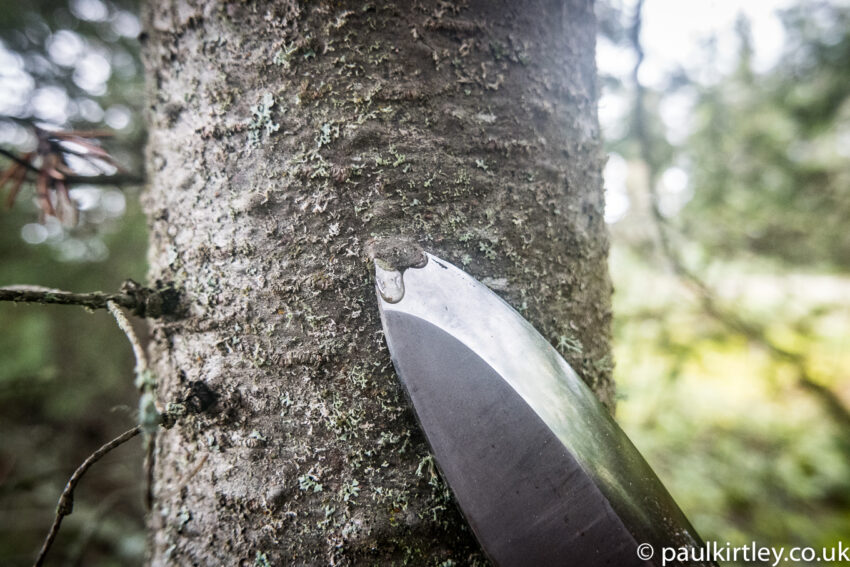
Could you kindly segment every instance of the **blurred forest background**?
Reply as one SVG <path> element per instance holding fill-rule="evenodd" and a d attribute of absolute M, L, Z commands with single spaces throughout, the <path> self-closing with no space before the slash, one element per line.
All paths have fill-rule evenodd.
<path fill-rule="evenodd" d="M 771 0 L 762 2 L 645 0 L 600 0 L 598 57 L 602 94 L 600 115 L 610 156 L 606 171 L 606 218 L 612 233 L 611 270 L 615 285 L 615 370 L 620 396 L 617 418 L 654 467 L 706 540 L 738 545 L 827 547 L 850 537 L 850 207 L 850 3 L 837 1 Z M 30 565 L 51 522 L 58 496 L 71 473 L 90 452 L 136 422 L 131 350 L 108 314 L 71 307 L 0 305 L 0 565 Z M 22 151 L 36 143 L 26 121 L 69 129 L 112 129 L 116 135 L 105 144 L 130 171 L 141 171 L 144 136 L 138 9 L 135 0 L 0 0 L 0 149 Z M 40 225 L 31 187 L 0 218 L 0 285 L 35 284 L 79 291 L 114 291 L 126 277 L 145 281 L 145 232 L 137 187 L 77 186 L 72 193 L 82 212 L 79 225 L 70 229 L 52 218 Z M 137 440 L 115 451 L 90 471 L 76 492 L 74 514 L 66 519 L 49 562 L 58 565 L 131 565 L 143 562 L 142 449 Z"/>

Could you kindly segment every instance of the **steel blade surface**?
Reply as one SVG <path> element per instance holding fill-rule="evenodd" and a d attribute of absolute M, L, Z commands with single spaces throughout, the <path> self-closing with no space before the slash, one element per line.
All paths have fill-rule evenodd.
<path fill-rule="evenodd" d="M 660 565 L 660 547 L 702 546 L 700 538 L 648 465 L 589 389 L 550 344 L 527 321 L 488 288 L 449 263 L 430 255 L 425 266 L 404 271 L 402 299 L 391 303 L 378 296 L 382 319 L 392 359 L 439 465 L 464 514 L 487 554 L 498 565 L 563 565 L 602 566 Z M 659 553 L 648 563 L 638 559 L 636 551 L 639 543 L 651 543 Z"/>

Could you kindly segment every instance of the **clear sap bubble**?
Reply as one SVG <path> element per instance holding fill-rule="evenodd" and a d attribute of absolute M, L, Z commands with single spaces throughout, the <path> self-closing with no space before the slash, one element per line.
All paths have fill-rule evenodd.
<path fill-rule="evenodd" d="M 378 292 L 383 299 L 389 303 L 397 303 L 404 297 L 404 287 L 402 273 L 395 270 L 389 270 L 382 268 L 377 261 L 375 264 L 376 276 L 376 281 Z"/>

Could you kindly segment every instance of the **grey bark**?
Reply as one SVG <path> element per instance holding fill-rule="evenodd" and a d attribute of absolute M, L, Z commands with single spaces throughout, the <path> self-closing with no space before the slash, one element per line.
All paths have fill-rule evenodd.
<path fill-rule="evenodd" d="M 367 244 L 375 236 L 404 235 L 488 283 L 551 340 L 607 404 L 612 400 L 608 341 L 610 297 L 600 169 L 603 161 L 596 115 L 595 22 L 590 1 L 252 2 L 150 2 L 146 16 L 145 53 L 150 93 L 149 188 L 144 201 L 150 220 L 151 280 L 172 281 L 185 292 L 187 317 L 154 322 L 152 356 L 160 382 L 159 402 L 185 398 L 201 382 L 214 393 L 214 402 L 157 438 L 152 526 L 154 565 L 485 564 L 484 559 L 437 474 L 394 375 L 380 329 Z"/>

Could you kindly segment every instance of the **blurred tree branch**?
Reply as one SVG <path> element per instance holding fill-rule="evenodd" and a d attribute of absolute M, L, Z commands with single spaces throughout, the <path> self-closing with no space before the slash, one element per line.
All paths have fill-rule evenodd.
<path fill-rule="evenodd" d="M 670 238 L 668 221 L 661 212 L 657 183 L 660 172 L 660 165 L 654 157 L 652 150 L 654 142 L 647 128 L 646 89 L 638 77 L 644 58 L 644 52 L 640 40 L 643 0 L 638 0 L 629 34 L 636 59 L 632 72 L 635 94 L 633 113 L 633 131 L 638 143 L 641 159 L 646 165 L 651 218 L 654 223 L 657 246 L 666 262 L 677 277 L 687 285 L 697 296 L 704 312 L 727 329 L 744 337 L 778 359 L 792 366 L 797 376 L 797 384 L 817 398 L 835 422 L 850 432 L 850 411 L 833 391 L 814 379 L 809 370 L 810 364 L 805 355 L 785 349 L 769 339 L 765 327 L 754 322 L 746 320 L 718 304 L 714 291 L 694 272 L 688 268 Z"/>
<path fill-rule="evenodd" d="M 57 535 L 65 516 L 71 515 L 73 511 L 74 491 L 77 485 L 90 467 L 111 451 L 138 435 L 142 430 L 141 426 L 137 425 L 102 446 L 89 456 L 72 474 L 59 499 L 53 523 L 34 564 L 35 567 L 41 567 Z"/>
<path fill-rule="evenodd" d="M 109 185 L 121 186 L 134 185 L 141 185 L 145 183 L 145 176 L 129 173 L 119 173 L 112 175 L 98 175 L 94 176 L 76 175 L 70 175 L 65 177 L 65 181 L 70 184 Z M 0 154 L 30 171 L 37 174 L 41 172 L 39 168 L 10 151 L 0 147 Z"/>
<path fill-rule="evenodd" d="M 64 220 L 66 214 L 74 225 L 77 221 L 77 205 L 70 197 L 69 186 L 76 183 L 102 183 L 114 184 L 129 183 L 138 184 L 142 180 L 136 176 L 127 174 L 110 153 L 100 146 L 99 138 L 112 136 L 110 132 L 97 130 L 89 131 L 76 131 L 48 130 L 32 124 L 26 124 L 34 132 L 37 143 L 35 150 L 16 155 L 8 150 L 0 150 L 3 155 L 11 159 L 13 163 L 0 173 L 0 190 L 9 182 L 11 186 L 6 205 L 12 207 L 22 186 L 27 180 L 29 172 L 35 174 L 35 191 L 42 219 L 48 215 Z M 73 166 L 74 159 L 104 173 L 100 175 L 81 175 Z M 108 168 L 114 168 L 118 173 L 107 173 Z"/>

